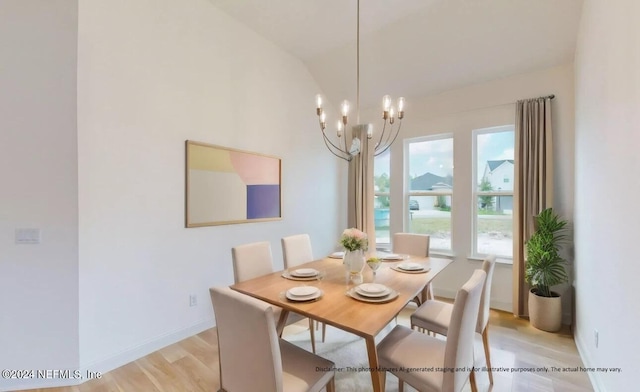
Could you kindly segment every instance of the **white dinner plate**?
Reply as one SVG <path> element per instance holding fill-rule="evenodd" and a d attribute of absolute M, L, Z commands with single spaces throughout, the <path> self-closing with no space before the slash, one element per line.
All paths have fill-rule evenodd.
<path fill-rule="evenodd" d="M 382 291 L 373 292 L 367 291 L 363 289 L 359 286 L 355 286 L 355 291 L 358 295 L 371 298 L 382 298 L 387 296 L 391 293 L 390 289 L 385 287 Z"/>
<path fill-rule="evenodd" d="M 380 297 L 368 297 L 357 292 L 357 287 L 347 290 L 346 294 L 356 300 L 364 302 L 373 303 L 386 303 L 392 301 L 397 298 L 399 294 L 395 291 L 390 289 L 390 292 L 384 296 Z"/>
<path fill-rule="evenodd" d="M 302 286 L 300 287 L 295 287 L 286 291 L 285 294 L 286 298 L 292 301 L 296 301 L 301 302 L 307 301 L 314 300 L 322 296 L 322 291 L 314 287 L 310 287 L 315 291 L 307 290 L 310 294 L 306 295 L 295 295 L 301 293 L 306 290 L 297 290 L 299 289 L 303 289 L 308 286 Z"/>
<path fill-rule="evenodd" d="M 306 297 L 311 296 L 319 292 L 319 288 L 312 286 L 297 286 L 299 287 L 294 287 L 290 289 L 287 291 L 291 296 L 298 297 Z"/>
<path fill-rule="evenodd" d="M 424 269 L 424 268 L 421 264 L 408 262 L 410 263 L 402 263 L 397 266 L 400 269 L 408 271 L 416 271 Z"/>
<path fill-rule="evenodd" d="M 300 268 L 302 269 L 297 269 L 289 272 L 291 275 L 297 277 L 311 277 L 316 276 L 319 272 L 315 269 L 311 268 Z"/>
<path fill-rule="evenodd" d="M 387 255 L 383 255 L 382 260 L 401 260 L 404 258 L 400 255 L 396 254 L 385 254 Z"/>
<path fill-rule="evenodd" d="M 364 283 L 357 286 L 360 290 L 367 293 L 373 293 L 373 294 L 382 292 L 388 289 L 387 288 L 387 287 L 381 284 L 373 283 Z"/>
<path fill-rule="evenodd" d="M 342 259 L 344 256 L 344 252 L 340 251 L 341 252 L 335 252 L 329 255 L 330 258 Z"/>

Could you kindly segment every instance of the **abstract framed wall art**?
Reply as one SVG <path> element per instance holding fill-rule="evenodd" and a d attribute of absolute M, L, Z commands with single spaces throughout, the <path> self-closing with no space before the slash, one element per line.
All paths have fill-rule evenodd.
<path fill-rule="evenodd" d="M 186 156 L 185 227 L 197 227 L 277 220 L 281 219 L 281 159 L 276 157 L 187 140 L 185 144 Z"/>

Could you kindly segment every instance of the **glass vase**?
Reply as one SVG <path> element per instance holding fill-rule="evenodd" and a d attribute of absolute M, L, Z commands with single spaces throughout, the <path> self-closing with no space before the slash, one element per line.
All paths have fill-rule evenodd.
<path fill-rule="evenodd" d="M 352 251 L 346 250 L 343 259 L 343 263 L 348 273 L 348 281 L 355 284 L 359 284 L 363 282 L 363 277 L 362 272 L 366 264 L 365 262 L 364 251 L 361 249 Z"/>

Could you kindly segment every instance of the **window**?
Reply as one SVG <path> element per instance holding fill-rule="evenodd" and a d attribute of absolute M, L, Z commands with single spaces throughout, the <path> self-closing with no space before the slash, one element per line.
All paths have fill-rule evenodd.
<path fill-rule="evenodd" d="M 406 212 L 406 229 L 409 233 L 430 234 L 430 250 L 451 250 L 451 204 L 453 193 L 453 137 L 449 135 L 439 135 L 437 136 L 407 140 L 405 144 L 405 151 L 407 174 L 406 193 L 407 197 Z"/>
<path fill-rule="evenodd" d="M 374 158 L 374 214 L 376 242 L 377 247 L 388 248 L 390 243 L 389 226 L 389 222 L 390 200 L 389 196 L 390 184 L 390 150 L 389 150 Z"/>
<path fill-rule="evenodd" d="M 475 257 L 482 257 L 488 254 L 494 254 L 503 258 L 511 259 L 513 251 L 513 215 L 514 141 L 514 127 L 510 126 L 474 130 L 473 189 L 473 252 Z"/>

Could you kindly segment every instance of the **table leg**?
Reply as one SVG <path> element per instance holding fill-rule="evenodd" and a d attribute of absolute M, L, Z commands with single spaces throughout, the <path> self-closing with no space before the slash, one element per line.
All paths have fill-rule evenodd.
<path fill-rule="evenodd" d="M 285 326 L 286 326 L 286 322 L 288 317 L 289 311 L 284 309 L 282 309 L 282 311 L 276 325 L 276 330 L 278 334 L 279 337 L 281 337 Z"/>
<path fill-rule="evenodd" d="M 369 362 L 369 366 L 371 369 L 370 375 L 371 374 L 373 390 L 375 392 L 384 392 L 384 385 L 382 385 L 382 381 L 381 372 L 377 370 L 379 367 L 379 365 L 376 346 L 374 337 L 365 337 L 366 344 Z"/>

